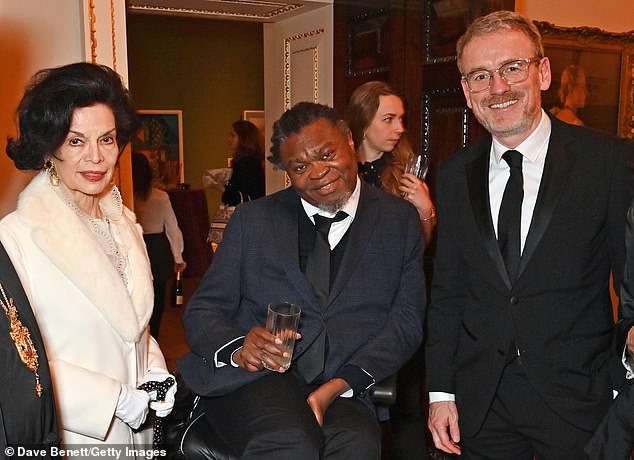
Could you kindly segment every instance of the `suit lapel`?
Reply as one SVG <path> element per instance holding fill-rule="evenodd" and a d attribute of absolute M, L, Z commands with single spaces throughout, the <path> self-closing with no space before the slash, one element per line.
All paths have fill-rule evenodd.
<path fill-rule="evenodd" d="M 275 236 L 274 241 L 281 265 L 284 267 L 289 280 L 298 290 L 307 303 L 315 307 L 319 306 L 310 283 L 301 271 L 299 263 L 299 230 L 298 225 L 299 211 L 303 212 L 299 197 L 293 189 L 290 188 L 281 193 L 281 206 L 273 207 L 269 215 L 271 218 L 271 223 Z"/>
<path fill-rule="evenodd" d="M 552 129 L 543 172 L 537 199 L 530 226 L 523 250 L 518 273 L 518 279 L 524 270 L 535 251 L 549 224 L 562 192 L 565 187 L 576 158 L 576 153 L 566 150 L 565 145 L 567 143 L 564 126 L 551 118 L 552 122 Z"/>
<path fill-rule="evenodd" d="M 488 180 L 489 174 L 489 162 L 491 141 L 479 144 L 479 149 L 474 160 L 469 163 L 465 166 L 470 199 L 475 220 L 482 236 L 482 240 L 485 246 L 486 250 L 499 274 L 508 288 L 511 289 L 511 282 L 499 249 L 492 221 L 490 205 Z"/>
<path fill-rule="evenodd" d="M 355 269 L 369 244 L 379 213 L 379 208 L 378 204 L 372 204 L 377 199 L 375 194 L 379 192 L 361 181 L 361 187 L 359 201 L 354 220 L 349 229 L 350 233 L 347 240 L 344 256 L 332 286 L 330 290 L 329 299 L 325 308 L 329 306 L 345 286 L 347 281 Z"/>

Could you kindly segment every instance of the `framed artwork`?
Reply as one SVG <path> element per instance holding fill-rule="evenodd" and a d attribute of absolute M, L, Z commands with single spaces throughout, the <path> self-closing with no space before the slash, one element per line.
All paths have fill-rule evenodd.
<path fill-rule="evenodd" d="M 264 137 L 265 129 L 265 118 L 263 110 L 243 110 L 242 115 L 243 120 L 249 121 L 258 127 Z"/>
<path fill-rule="evenodd" d="M 176 188 L 178 183 L 184 183 L 184 162 L 182 116 L 182 110 L 137 110 L 141 125 L 136 137 L 132 143 L 132 151 L 145 154 L 149 160 L 156 180 L 165 188 Z"/>
<path fill-rule="evenodd" d="M 555 26 L 546 22 L 535 22 L 542 34 L 545 51 L 545 55 L 549 57 L 551 65 L 552 81 L 550 89 L 543 94 L 543 106 L 564 121 L 584 125 L 625 137 L 634 138 L 634 82 L 634 32 L 620 33 L 610 33 L 595 28 L 583 27 L 567 28 Z"/>

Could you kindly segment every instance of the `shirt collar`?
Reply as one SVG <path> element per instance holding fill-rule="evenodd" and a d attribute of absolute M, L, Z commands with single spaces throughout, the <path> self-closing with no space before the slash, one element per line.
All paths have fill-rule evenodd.
<path fill-rule="evenodd" d="M 525 157 L 532 162 L 536 162 L 541 154 L 545 151 L 544 146 L 548 141 L 551 133 L 551 121 L 542 108 L 541 111 L 541 119 L 536 129 L 521 143 L 513 150 L 517 150 Z M 502 161 L 502 156 L 509 148 L 503 145 L 495 139 L 493 139 L 492 148 L 495 159 L 498 164 Z"/>
<path fill-rule="evenodd" d="M 351 196 L 341 209 L 344 213 L 345 211 L 353 220 L 358 206 L 360 195 L 360 179 L 357 177 L 355 188 Z M 337 213 L 328 213 L 313 205 L 300 197 L 302 205 L 306 213 L 311 219 L 313 215 L 318 214 L 331 218 L 335 216 Z"/>

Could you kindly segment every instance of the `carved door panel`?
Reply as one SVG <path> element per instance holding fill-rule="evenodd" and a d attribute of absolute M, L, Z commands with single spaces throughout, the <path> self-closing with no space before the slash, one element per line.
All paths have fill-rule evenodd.
<path fill-rule="evenodd" d="M 433 194 L 438 163 L 469 143 L 485 134 L 484 128 L 479 124 L 466 104 L 460 83 L 460 76 L 456 62 L 456 42 L 473 19 L 501 9 L 514 10 L 514 0 L 481 0 L 477 1 L 461 0 L 425 0 L 422 66 L 422 102 L 421 127 L 422 139 L 421 150 L 431 156 L 431 163 L 427 181 Z"/>

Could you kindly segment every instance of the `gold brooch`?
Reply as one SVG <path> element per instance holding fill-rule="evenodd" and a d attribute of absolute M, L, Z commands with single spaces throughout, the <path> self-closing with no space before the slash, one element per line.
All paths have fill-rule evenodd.
<path fill-rule="evenodd" d="M 13 298 L 8 299 L 1 282 L 0 289 L 3 299 L 0 299 L 0 302 L 10 322 L 10 336 L 13 341 L 19 356 L 24 365 L 35 375 L 36 384 L 35 389 L 37 397 L 40 398 L 43 391 L 38 372 L 39 363 L 37 351 L 31 338 L 29 329 L 22 324 L 18 316 L 17 310 L 14 304 Z"/>

